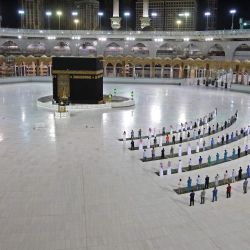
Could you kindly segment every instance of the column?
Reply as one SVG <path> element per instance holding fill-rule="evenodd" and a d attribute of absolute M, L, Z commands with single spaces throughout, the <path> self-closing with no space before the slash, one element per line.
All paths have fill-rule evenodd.
<path fill-rule="evenodd" d="M 170 72 L 170 78 L 173 78 L 173 67 L 171 65 Z"/>
<path fill-rule="evenodd" d="M 121 25 L 121 18 L 119 16 L 119 0 L 113 0 L 113 17 L 111 19 L 111 25 L 112 29 L 116 30 L 120 29 Z"/>
<path fill-rule="evenodd" d="M 140 18 L 141 24 L 141 29 L 145 29 L 143 28 L 150 26 L 150 21 L 151 19 L 149 17 L 149 0 L 143 0 L 143 17 Z"/>
<path fill-rule="evenodd" d="M 161 66 L 161 78 L 165 77 L 164 76 L 164 66 Z"/>

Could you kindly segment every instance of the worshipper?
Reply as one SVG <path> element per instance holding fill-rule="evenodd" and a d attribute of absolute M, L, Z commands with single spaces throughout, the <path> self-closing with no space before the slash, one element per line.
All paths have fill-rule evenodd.
<path fill-rule="evenodd" d="M 228 144 L 229 140 L 229 135 L 230 134 L 226 133 L 226 144 Z"/>
<path fill-rule="evenodd" d="M 211 138 L 211 148 L 215 147 L 214 146 L 214 138 Z"/>
<path fill-rule="evenodd" d="M 205 148 L 206 144 L 205 139 L 203 139 L 203 151 L 205 151 Z"/>
<path fill-rule="evenodd" d="M 232 183 L 236 182 L 235 181 L 236 175 L 235 169 L 233 169 L 232 172 Z"/>
<path fill-rule="evenodd" d="M 194 128 L 193 133 L 193 140 L 195 140 L 196 136 L 196 130 Z"/>
<path fill-rule="evenodd" d="M 175 144 L 175 135 L 173 135 L 172 139 L 172 143 Z"/>
<path fill-rule="evenodd" d="M 221 144 L 220 143 L 220 136 L 218 136 L 217 139 L 217 145 Z"/>
<path fill-rule="evenodd" d="M 198 175 L 196 181 L 196 189 L 197 191 L 201 189 L 201 186 L 202 180 L 200 176 L 201 175 Z"/>
<path fill-rule="evenodd" d="M 172 174 L 171 161 L 168 161 L 167 168 L 167 175 L 171 175 Z"/>
<path fill-rule="evenodd" d="M 211 166 L 211 155 L 209 155 L 208 158 L 208 166 Z"/>
<path fill-rule="evenodd" d="M 157 139 L 155 135 L 154 139 L 153 143 L 154 141 L 154 147 L 158 146 L 157 145 Z"/>
<path fill-rule="evenodd" d="M 165 157 L 165 150 L 166 149 L 162 148 L 161 153 L 161 158 L 164 159 Z"/>
<path fill-rule="evenodd" d="M 206 192 L 204 188 L 202 189 L 204 190 L 202 190 L 200 195 L 201 199 L 201 203 L 199 204 L 205 204 L 205 196 Z"/>
<path fill-rule="evenodd" d="M 178 148 L 178 157 L 181 157 L 182 155 L 182 145 L 180 144 Z"/>
<path fill-rule="evenodd" d="M 248 164 L 246 171 L 246 178 L 250 178 L 250 166 Z"/>
<path fill-rule="evenodd" d="M 161 134 L 159 141 L 159 147 L 162 147 L 163 139 L 162 135 Z"/>
<path fill-rule="evenodd" d="M 155 148 L 153 147 L 151 151 L 152 155 L 152 161 L 155 157 Z"/>
<path fill-rule="evenodd" d="M 165 135 L 166 133 L 166 128 L 164 126 L 162 129 L 162 135 Z"/>
<path fill-rule="evenodd" d="M 192 162 L 192 159 L 190 157 L 188 164 L 188 170 L 191 171 L 192 165 L 191 166 Z"/>
<path fill-rule="evenodd" d="M 163 163 L 161 161 L 160 165 L 160 169 L 159 174 L 161 178 L 164 174 L 163 173 Z"/>
<path fill-rule="evenodd" d="M 126 140 L 126 131 L 124 131 L 123 134 L 123 142 L 127 141 Z"/>
<path fill-rule="evenodd" d="M 216 188 L 219 184 L 219 177 L 218 173 L 215 177 L 215 186 Z"/>
<path fill-rule="evenodd" d="M 197 142 L 196 145 L 196 153 L 199 153 L 200 147 L 199 142 Z"/>
<path fill-rule="evenodd" d="M 192 144 L 188 143 L 187 154 L 190 156 L 192 153 L 191 145 Z"/>
<path fill-rule="evenodd" d="M 209 177 L 210 176 L 206 175 L 205 180 L 205 189 L 208 189 L 209 187 Z"/>
<path fill-rule="evenodd" d="M 131 139 L 134 139 L 134 132 L 135 131 L 131 130 Z"/>
<path fill-rule="evenodd" d="M 224 134 L 223 133 L 221 140 L 221 144 L 223 145 L 225 140 Z"/>
<path fill-rule="evenodd" d="M 143 140 L 144 139 L 140 138 L 139 143 L 139 150 L 143 150 Z"/>
<path fill-rule="evenodd" d="M 134 150 L 134 142 L 132 138 L 131 145 L 131 150 Z"/>
<path fill-rule="evenodd" d="M 169 135 L 170 134 L 167 134 L 166 139 L 166 144 L 169 144 L 169 138 L 170 140 Z"/>
<path fill-rule="evenodd" d="M 201 156 L 199 156 L 199 161 L 198 159 L 199 163 L 199 168 L 203 167 L 202 166 L 202 160 L 203 160 Z"/>
<path fill-rule="evenodd" d="M 217 151 L 216 158 L 216 164 L 218 164 L 220 159 L 219 153 Z"/>
<path fill-rule="evenodd" d="M 248 153 L 248 144 L 246 144 L 245 147 L 245 155 L 249 154 Z"/>
<path fill-rule="evenodd" d="M 174 150 L 173 146 L 171 146 L 170 151 L 170 156 L 173 157 L 174 157 Z"/>
<path fill-rule="evenodd" d="M 181 174 L 182 172 L 182 163 L 181 159 L 179 159 L 178 166 L 178 174 Z"/>
<path fill-rule="evenodd" d="M 142 134 L 142 132 L 141 127 L 138 131 L 138 137 L 141 138 Z"/>
<path fill-rule="evenodd" d="M 212 192 L 212 202 L 217 201 L 217 199 L 218 191 L 216 187 L 215 186 Z"/>
<path fill-rule="evenodd" d="M 188 177 L 187 184 L 187 191 L 190 192 L 191 192 L 192 186 L 192 181 L 191 177 Z"/>
<path fill-rule="evenodd" d="M 234 139 L 234 133 L 232 131 L 231 135 L 231 139 L 230 137 L 231 143 Z"/>
<path fill-rule="evenodd" d="M 194 200 L 195 194 L 193 190 L 192 190 L 190 194 L 190 206 L 192 206 L 193 205 L 194 207 Z"/>
<path fill-rule="evenodd" d="M 144 149 L 143 154 L 143 161 L 146 161 L 146 149 Z"/>
<path fill-rule="evenodd" d="M 233 160 L 236 159 L 236 151 L 234 147 L 232 153 L 232 158 Z"/>
<path fill-rule="evenodd" d="M 187 140 L 190 140 L 190 132 L 188 130 L 187 136 Z"/>
<path fill-rule="evenodd" d="M 231 198 L 231 191 L 232 189 L 230 183 L 228 183 L 228 185 L 226 189 L 226 196 L 227 198 Z"/>
<path fill-rule="evenodd" d="M 147 148 L 150 149 L 151 143 L 150 144 L 150 139 L 151 138 L 147 137 Z"/>
<path fill-rule="evenodd" d="M 241 166 L 238 172 L 238 181 L 242 179 L 242 169 Z"/>
<path fill-rule="evenodd" d="M 227 184 L 228 182 L 228 171 L 226 170 L 224 174 L 224 184 Z"/>
<path fill-rule="evenodd" d="M 238 158 L 240 158 L 241 150 L 240 146 L 238 146 Z"/>
<path fill-rule="evenodd" d="M 247 193 L 247 189 L 248 181 L 246 177 L 243 183 L 243 193 L 246 194 Z"/>
<path fill-rule="evenodd" d="M 227 154 L 228 154 L 226 149 L 225 151 L 224 149 L 224 161 L 227 161 Z"/>
<path fill-rule="evenodd" d="M 179 179 L 178 186 L 178 193 L 181 194 L 182 183 L 182 179 Z"/>

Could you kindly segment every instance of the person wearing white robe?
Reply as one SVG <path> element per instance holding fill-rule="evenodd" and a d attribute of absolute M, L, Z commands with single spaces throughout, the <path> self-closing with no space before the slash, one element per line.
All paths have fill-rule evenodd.
<path fill-rule="evenodd" d="M 143 139 L 140 139 L 139 144 L 139 150 L 143 150 Z"/>
<path fill-rule="evenodd" d="M 162 147 L 163 139 L 162 135 L 161 137 L 160 135 L 159 143 L 159 147 Z"/>
<path fill-rule="evenodd" d="M 197 142 L 196 147 L 196 153 L 199 153 L 200 147 L 199 142 Z"/>
<path fill-rule="evenodd" d="M 193 141 L 196 137 L 196 130 L 194 128 L 193 133 Z"/>
<path fill-rule="evenodd" d="M 172 174 L 171 161 L 168 161 L 167 174 L 167 175 L 171 175 Z"/>
<path fill-rule="evenodd" d="M 126 140 L 126 131 L 124 131 L 123 134 L 123 142 L 127 141 Z"/>
<path fill-rule="evenodd" d="M 171 124 L 170 129 L 170 135 L 174 134 L 173 133 L 173 128 Z"/>
<path fill-rule="evenodd" d="M 190 143 L 189 142 L 187 150 L 187 154 L 190 155 L 192 154 L 192 151 Z"/>
<path fill-rule="evenodd" d="M 150 149 L 150 144 L 151 146 L 150 142 L 150 139 L 148 137 L 147 139 L 147 148 Z"/>
<path fill-rule="evenodd" d="M 181 157 L 182 155 L 182 145 L 180 144 L 178 148 L 178 156 Z"/>
<path fill-rule="evenodd" d="M 163 175 L 163 163 L 161 161 L 160 166 L 160 171 L 159 172 L 161 178 Z"/>
<path fill-rule="evenodd" d="M 178 167 L 178 174 L 181 174 L 182 172 L 182 162 L 183 161 L 179 160 Z"/>

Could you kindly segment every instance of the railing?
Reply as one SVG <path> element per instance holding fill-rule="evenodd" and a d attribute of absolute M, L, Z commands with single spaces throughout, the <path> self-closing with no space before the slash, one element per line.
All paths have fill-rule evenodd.
<path fill-rule="evenodd" d="M 183 38 L 186 37 L 190 38 L 194 37 L 198 38 L 213 37 L 238 37 L 249 38 L 250 33 L 250 29 L 238 30 L 225 30 L 203 31 L 104 31 L 76 30 L 40 30 L 22 29 L 0 28 L 0 36 L 13 36 L 42 37 L 54 36 L 57 37 L 68 37 L 72 38 L 72 36 L 97 37 L 105 36 L 108 37 L 120 37 L 124 38 L 124 36 L 130 36 L 146 38 L 159 37 L 179 37 Z"/>

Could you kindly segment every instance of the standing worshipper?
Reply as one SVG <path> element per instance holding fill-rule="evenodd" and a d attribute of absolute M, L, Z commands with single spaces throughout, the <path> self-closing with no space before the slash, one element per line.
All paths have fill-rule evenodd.
<path fill-rule="evenodd" d="M 201 156 L 199 156 L 199 168 L 203 167 L 202 166 L 202 160 L 203 160 Z"/>
<path fill-rule="evenodd" d="M 201 184 L 202 180 L 200 176 L 201 175 L 198 175 L 196 181 L 196 187 L 197 191 L 201 189 Z"/>
<path fill-rule="evenodd" d="M 216 188 L 219 184 L 219 177 L 218 173 L 215 177 L 215 186 Z"/>
<path fill-rule="evenodd" d="M 199 147 L 199 142 L 197 142 L 196 145 L 196 153 L 199 153 L 200 145 Z"/>
<path fill-rule="evenodd" d="M 203 139 L 203 151 L 205 151 L 205 148 L 206 144 L 205 139 Z"/>
<path fill-rule="evenodd" d="M 248 181 L 246 177 L 243 183 L 243 193 L 246 194 L 247 193 L 247 189 Z"/>
<path fill-rule="evenodd" d="M 170 151 L 170 156 L 173 157 L 174 155 L 174 150 L 173 146 L 171 146 Z"/>
<path fill-rule="evenodd" d="M 245 155 L 249 154 L 248 153 L 248 144 L 246 144 L 245 147 Z"/>
<path fill-rule="evenodd" d="M 209 177 L 210 176 L 206 175 L 205 180 L 205 189 L 208 189 L 209 187 Z"/>
<path fill-rule="evenodd" d="M 224 161 L 227 161 L 227 150 L 224 150 Z"/>
<path fill-rule="evenodd" d="M 187 191 L 190 192 L 191 192 L 192 186 L 192 181 L 191 177 L 188 177 L 187 184 Z"/>
<path fill-rule="evenodd" d="M 212 202 L 217 201 L 217 199 L 218 191 L 216 187 L 215 186 L 212 192 Z"/>
<path fill-rule="evenodd" d="M 241 166 L 238 172 L 238 181 L 242 179 L 242 169 Z"/>
<path fill-rule="evenodd" d="M 205 196 L 206 192 L 204 188 L 201 192 L 201 196 L 200 194 L 201 199 L 201 203 L 199 204 L 205 204 Z"/>
<path fill-rule="evenodd" d="M 163 170 L 163 163 L 162 162 L 160 163 L 160 167 L 159 176 L 162 177 L 164 175 Z"/>
<path fill-rule="evenodd" d="M 131 130 L 131 138 L 133 141 L 134 137 L 134 132 L 135 131 Z"/>
<path fill-rule="evenodd" d="M 236 175 L 235 169 L 233 169 L 232 172 L 232 183 L 236 182 L 235 181 Z"/>
<path fill-rule="evenodd" d="M 191 145 L 192 144 L 188 143 L 187 154 L 190 156 L 192 153 Z"/>
<path fill-rule="evenodd" d="M 170 137 L 169 139 L 169 134 L 167 134 L 166 137 L 166 144 L 169 144 L 169 141 Z"/>
<path fill-rule="evenodd" d="M 126 131 L 124 131 L 123 134 L 123 142 L 127 141 L 126 140 Z"/>
<path fill-rule="evenodd" d="M 182 155 L 182 145 L 180 144 L 178 148 L 178 157 L 181 157 Z"/>
<path fill-rule="evenodd" d="M 175 135 L 173 135 L 172 139 L 172 143 L 175 144 Z"/>
<path fill-rule="evenodd" d="M 231 198 L 231 186 L 229 182 L 228 185 L 226 189 L 226 196 L 227 198 Z"/>
<path fill-rule="evenodd" d="M 190 194 L 190 206 L 194 206 L 194 200 L 195 194 L 193 190 L 192 190 Z"/>
<path fill-rule="evenodd" d="M 224 184 L 227 184 L 228 182 L 228 171 L 226 170 L 224 174 Z"/>
<path fill-rule="evenodd" d="M 139 143 L 139 150 L 142 151 L 143 149 L 143 139 L 140 138 Z"/>
<path fill-rule="evenodd" d="M 132 139 L 131 144 L 131 150 L 134 150 L 134 141 Z"/>
<path fill-rule="evenodd" d="M 162 135 L 161 134 L 159 141 L 159 147 L 162 147 L 163 139 Z"/>
<path fill-rule="evenodd" d="M 188 164 L 188 170 L 191 171 L 192 165 L 192 159 L 190 157 Z"/>
<path fill-rule="evenodd" d="M 142 134 L 142 132 L 141 127 L 138 131 L 138 137 L 141 138 Z"/>
<path fill-rule="evenodd" d="M 211 155 L 209 155 L 208 158 L 208 166 L 211 166 Z"/>
<path fill-rule="evenodd" d="M 161 158 L 164 159 L 165 157 L 165 150 L 166 149 L 162 148 L 161 153 Z"/>
<path fill-rule="evenodd" d="M 150 144 L 150 139 L 151 138 L 147 137 L 147 149 L 150 149 L 151 143 Z"/>
<path fill-rule="evenodd" d="M 220 163 L 219 162 L 219 153 L 217 151 L 216 158 L 216 164 Z"/>
<path fill-rule="evenodd" d="M 182 179 L 179 179 L 178 186 L 178 193 L 181 194 L 182 183 Z"/>
<path fill-rule="evenodd" d="M 236 151 L 234 147 L 232 153 L 232 158 L 233 160 L 236 159 Z"/>
<path fill-rule="evenodd" d="M 152 155 L 152 160 L 155 159 L 155 148 L 153 147 L 151 151 Z"/>
<path fill-rule="evenodd" d="M 178 168 L 178 174 L 181 174 L 182 172 L 182 163 L 181 159 L 179 159 Z"/>
<path fill-rule="evenodd" d="M 171 175 L 172 174 L 171 161 L 168 161 L 167 168 L 167 175 Z"/>
<path fill-rule="evenodd" d="M 241 150 L 240 146 L 238 146 L 238 158 L 240 158 Z"/>
<path fill-rule="evenodd" d="M 248 164 L 246 171 L 246 177 L 249 178 L 250 178 L 250 166 Z"/>
<path fill-rule="evenodd" d="M 143 154 L 143 161 L 146 161 L 146 149 L 144 149 Z"/>
<path fill-rule="evenodd" d="M 215 147 L 214 146 L 214 138 L 211 138 L 211 148 Z"/>
<path fill-rule="evenodd" d="M 157 139 L 158 138 L 154 137 L 154 147 L 158 146 L 157 145 Z"/>

